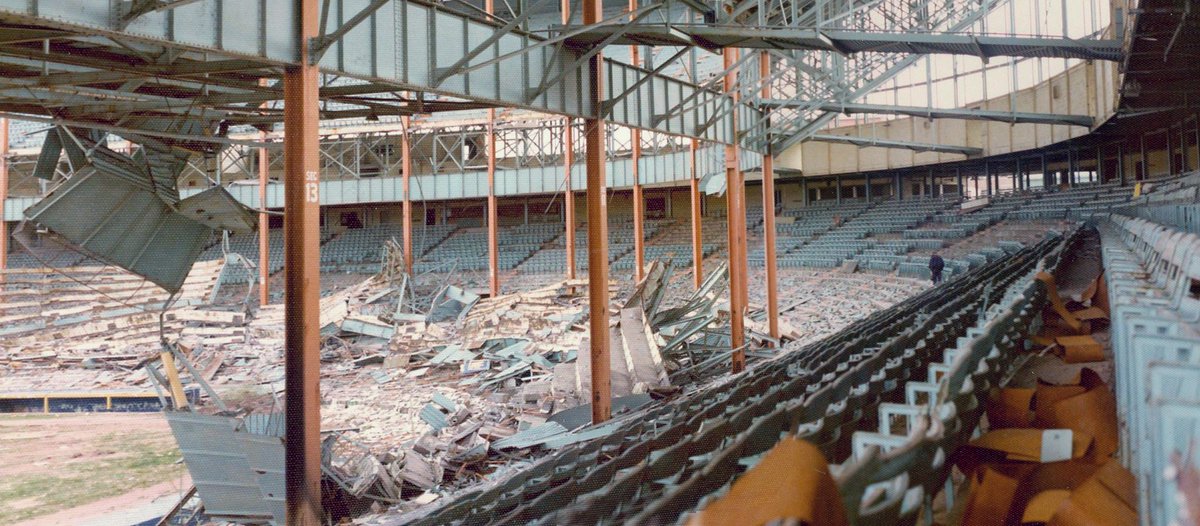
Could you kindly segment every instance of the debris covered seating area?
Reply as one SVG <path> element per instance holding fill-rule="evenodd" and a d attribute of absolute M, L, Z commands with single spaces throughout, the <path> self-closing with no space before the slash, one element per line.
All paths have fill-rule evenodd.
<path fill-rule="evenodd" d="M 815 443 L 843 477 L 842 490 L 849 510 L 884 521 L 914 514 L 921 499 L 905 499 L 907 493 L 923 491 L 932 497 L 950 472 L 944 453 L 965 440 L 979 415 L 979 396 L 1004 365 L 995 357 L 987 363 L 990 345 L 1013 329 L 1015 314 L 1036 312 L 1040 299 L 1030 279 L 1036 270 L 1054 264 L 1062 238 L 1053 238 L 991 263 L 952 282 L 879 312 L 820 342 L 783 355 L 722 383 L 579 432 L 553 441 L 554 452 L 546 458 L 494 485 L 459 495 L 415 524 L 501 523 L 644 524 L 671 522 L 724 492 L 738 474 L 750 468 L 787 432 Z M 952 394 L 938 403 L 958 407 L 933 441 L 918 448 L 901 447 L 908 429 L 897 429 L 888 449 L 861 449 L 859 431 L 883 411 L 882 401 L 918 403 L 910 398 L 919 383 L 928 382 L 923 370 L 940 362 L 951 371 L 945 388 L 932 383 L 932 391 Z M 883 502 L 857 502 L 867 485 L 879 482 L 890 483 Z M 913 427 L 946 418 L 944 412 L 912 413 Z M 963 386 L 964 379 L 981 369 L 984 374 Z M 936 449 L 944 448 L 938 465 Z M 892 449 L 906 453 L 898 460 Z"/>

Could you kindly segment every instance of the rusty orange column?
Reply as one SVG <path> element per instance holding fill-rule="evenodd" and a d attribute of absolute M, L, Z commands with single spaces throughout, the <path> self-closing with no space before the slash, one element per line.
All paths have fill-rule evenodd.
<path fill-rule="evenodd" d="M 300 63 L 286 67 L 284 77 L 284 142 L 285 326 L 286 446 L 285 451 L 286 509 L 288 525 L 316 526 L 322 523 L 319 369 L 319 302 L 320 298 L 319 251 L 319 116 L 318 68 L 310 62 L 310 44 L 318 32 L 319 9 L 317 0 L 300 0 L 299 5 L 299 30 Z"/>
<path fill-rule="evenodd" d="M 766 293 L 769 332 L 772 338 L 780 338 L 779 324 L 778 291 L 776 249 L 775 210 L 776 204 L 775 200 L 773 162 L 769 138 L 767 144 L 767 150 L 762 159 L 763 185 L 762 184 L 765 257 Z M 763 51 L 760 57 L 760 78 L 767 79 L 770 74 L 769 54 Z M 762 88 L 762 97 L 767 100 L 771 97 L 769 83 L 765 82 Z M 765 126 L 770 127 L 769 117 Z"/>
<path fill-rule="evenodd" d="M 494 129 L 495 109 L 488 109 L 487 140 L 488 144 L 487 177 L 488 190 L 487 209 L 488 248 L 489 288 L 491 296 L 495 297 L 499 295 L 498 253 L 497 202 L 495 191 L 495 169 L 496 141 Z"/>
<path fill-rule="evenodd" d="M 691 139 L 689 148 L 690 168 L 689 191 L 690 199 L 691 227 L 693 258 L 693 279 L 695 288 L 699 289 L 703 280 L 703 255 L 701 208 L 701 200 L 698 175 L 697 159 L 698 139 Z"/>
<path fill-rule="evenodd" d="M 727 187 L 726 199 L 727 203 L 727 218 L 730 296 L 732 364 L 732 371 L 737 374 L 745 369 L 744 335 L 744 317 L 746 302 L 745 284 L 747 280 L 745 246 L 745 192 L 743 175 L 738 166 L 738 150 L 736 144 L 725 146 L 725 155 Z M 737 70 L 727 72 L 725 79 L 725 88 L 736 106 L 738 98 L 734 89 L 737 77 Z M 726 69 L 731 68 L 738 58 L 738 52 L 734 49 L 725 49 L 724 54 L 724 64 Z M 736 143 L 736 127 L 729 140 Z M 736 110 L 731 118 L 736 123 Z"/>
<path fill-rule="evenodd" d="M 631 134 L 633 143 L 632 152 L 632 165 L 633 187 L 632 197 L 633 205 L 634 249 L 635 259 L 635 281 L 640 281 L 644 278 L 645 258 L 644 217 L 644 206 L 643 189 L 640 182 L 639 163 L 641 157 L 640 136 L 640 130 L 632 129 Z"/>
<path fill-rule="evenodd" d="M 488 150 L 487 169 L 488 198 L 487 203 L 487 218 L 489 257 L 489 288 L 491 296 L 496 298 L 500 293 L 500 286 L 498 264 L 498 225 L 497 200 L 495 191 L 496 150 L 495 119 L 495 108 L 488 108 L 487 135 Z M 494 12 L 494 0 L 485 0 L 485 11 L 490 14 Z"/>
<path fill-rule="evenodd" d="M 259 278 L 260 306 L 265 306 L 269 304 L 269 221 L 267 211 L 267 188 L 269 169 L 268 149 L 263 147 L 258 150 L 259 208 Z M 265 145 L 267 132 L 260 132 L 260 139 Z"/>
<path fill-rule="evenodd" d="M 566 278 L 572 280 L 576 278 L 575 228 L 576 224 L 574 193 L 572 179 L 572 167 L 574 163 L 574 154 L 573 119 L 568 117 L 564 119 L 564 202 L 564 209 L 567 251 L 566 249 Z M 561 20 L 564 25 L 570 25 L 571 0 L 561 0 L 560 4 Z"/>
<path fill-rule="evenodd" d="M 7 269 L 7 259 L 9 251 L 8 242 L 8 226 L 4 218 L 6 201 L 8 192 L 8 180 L 9 122 L 8 118 L 0 118 L 0 283 L 4 283 L 6 279 L 4 273 Z"/>
<path fill-rule="evenodd" d="M 403 198 L 402 211 L 402 236 L 405 272 L 411 277 L 413 273 L 412 240 L 412 204 L 410 192 L 411 160 L 410 125 L 410 117 L 404 116 L 402 120 L 401 148 L 403 157 L 401 166 Z"/>
<path fill-rule="evenodd" d="M 643 279 L 645 266 L 644 213 L 644 206 L 643 189 L 640 182 L 641 134 L 639 129 L 633 128 L 631 132 L 631 164 L 633 183 L 632 191 L 635 268 L 634 278 L 638 283 Z M 639 46 L 633 44 L 630 48 L 630 65 L 639 66 Z M 631 13 L 637 9 L 637 0 L 629 0 L 628 8 Z"/>
<path fill-rule="evenodd" d="M 576 225 L 574 195 L 571 170 L 574 163 L 574 144 L 571 118 L 565 118 L 564 123 L 564 177 L 565 181 L 564 198 L 564 208 L 566 239 L 566 266 L 566 278 L 572 280 L 576 278 L 575 229 Z"/>
<path fill-rule="evenodd" d="M 589 78 L 586 87 L 587 105 L 593 115 L 586 119 L 584 127 L 586 152 L 589 283 L 589 322 L 590 334 L 592 422 L 597 423 L 608 420 L 611 416 L 609 297 L 608 227 L 606 199 L 605 134 L 602 104 L 604 97 L 603 53 L 598 53 L 588 61 Z M 583 0 L 582 22 L 586 25 L 601 22 L 602 0 Z"/>

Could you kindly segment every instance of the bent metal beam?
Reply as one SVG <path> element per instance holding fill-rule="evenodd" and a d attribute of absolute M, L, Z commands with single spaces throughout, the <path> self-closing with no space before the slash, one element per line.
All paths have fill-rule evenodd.
<path fill-rule="evenodd" d="M 914 106 L 900 106 L 854 103 L 827 103 L 816 107 L 821 111 L 846 114 L 867 114 L 902 115 L 934 119 L 952 119 L 994 121 L 1018 124 L 1026 123 L 1037 124 L 1071 125 L 1089 127 L 1094 126 L 1095 120 L 1093 116 L 1046 113 L 1014 112 L 965 108 L 951 108 L 945 109 Z M 806 107 L 805 102 L 776 99 L 764 99 L 759 103 L 763 108 Z"/>
<path fill-rule="evenodd" d="M 898 149 L 907 149 L 922 152 L 932 152 L 958 154 L 973 156 L 981 155 L 984 151 L 980 148 L 894 140 L 857 136 L 829 134 L 814 134 L 808 139 L 813 141 L 849 144 L 864 148 L 869 147 L 876 147 Z"/>

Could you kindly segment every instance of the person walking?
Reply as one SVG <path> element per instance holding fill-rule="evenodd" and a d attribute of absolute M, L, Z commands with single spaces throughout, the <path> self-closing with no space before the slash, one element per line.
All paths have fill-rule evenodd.
<path fill-rule="evenodd" d="M 932 283 L 936 285 L 942 282 L 942 274 L 945 264 L 943 258 L 935 252 L 931 257 L 929 263 L 929 267 L 931 274 Z"/>

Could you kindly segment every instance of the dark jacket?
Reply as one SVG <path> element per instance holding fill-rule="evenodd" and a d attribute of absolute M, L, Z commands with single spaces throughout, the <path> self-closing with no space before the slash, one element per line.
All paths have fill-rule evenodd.
<path fill-rule="evenodd" d="M 929 265 L 929 269 L 934 272 L 941 272 L 944 268 L 944 260 L 938 255 L 934 255 L 930 257 Z"/>

